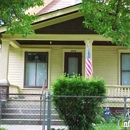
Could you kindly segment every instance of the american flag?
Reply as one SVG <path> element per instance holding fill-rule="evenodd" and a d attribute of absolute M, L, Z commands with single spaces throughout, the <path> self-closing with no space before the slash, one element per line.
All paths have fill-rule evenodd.
<path fill-rule="evenodd" d="M 92 75 L 93 71 L 92 63 L 91 58 L 89 45 L 87 45 L 86 48 L 86 54 L 85 67 L 85 72 L 87 76 L 88 76 Z"/>

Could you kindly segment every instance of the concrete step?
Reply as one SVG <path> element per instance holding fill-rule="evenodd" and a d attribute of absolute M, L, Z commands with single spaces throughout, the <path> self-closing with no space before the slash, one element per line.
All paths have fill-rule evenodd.
<path fill-rule="evenodd" d="M 40 107 L 40 103 L 38 104 L 32 103 L 34 104 L 25 103 L 21 103 L 17 104 L 13 103 L 12 105 L 11 103 L 9 104 L 10 103 L 6 104 L 1 108 L 31 108 L 29 109 L 34 108 L 40 109 L 41 105 Z"/>
<path fill-rule="evenodd" d="M 40 100 L 33 100 L 21 99 L 17 99 L 17 102 L 14 98 L 14 102 L 13 100 L 8 101 L 7 103 L 3 104 L 2 109 L 2 118 L 1 123 L 4 124 L 11 125 L 9 124 L 14 125 L 12 124 L 21 125 L 37 125 L 41 124 L 40 118 L 41 120 L 43 117 L 43 116 L 39 114 L 45 113 L 43 111 L 43 102 L 40 102 Z M 54 108 L 53 103 L 51 107 L 52 108 L 51 111 L 51 124 L 54 125 L 63 125 L 63 121 L 59 118 L 58 114 Z M 47 121 L 47 107 L 48 103 L 46 103 L 46 107 L 45 114 L 46 112 L 45 119 L 46 119 L 45 124 Z M 41 112 L 40 110 L 41 108 Z"/>
<path fill-rule="evenodd" d="M 38 118 L 37 120 L 35 119 L 18 119 L 20 120 L 14 119 L 1 119 L 2 126 L 3 125 L 24 125 L 22 124 L 27 125 L 42 125 L 42 119 L 41 122 Z M 51 120 L 51 125 L 64 125 L 63 121 L 61 120 Z M 44 123 L 47 125 L 47 121 L 46 119 Z"/>
<path fill-rule="evenodd" d="M 40 109 L 33 108 L 29 109 L 31 108 L 3 108 L 2 111 L 2 113 L 17 113 L 30 114 L 39 114 L 40 113 Z M 58 114 L 56 110 L 55 109 L 51 109 L 51 114 Z M 41 109 L 41 113 L 43 113 L 43 109 Z M 47 110 L 45 110 L 45 113 L 47 113 Z"/>
<path fill-rule="evenodd" d="M 2 119 L 38 119 L 43 118 L 43 115 L 37 114 L 23 114 L 21 113 L 22 114 L 17 113 L 19 114 L 11 113 L 2 113 Z M 58 115 L 59 114 L 51 114 L 51 119 L 60 119 Z M 47 113 L 45 116 L 46 120 L 47 118 Z"/>
<path fill-rule="evenodd" d="M 30 108 L 40 109 L 42 107 L 43 109 L 44 104 L 39 102 L 14 102 L 10 103 L 6 103 L 2 105 L 2 108 L 29 108 L 32 109 Z M 54 108 L 54 106 L 52 103 L 51 108 Z M 48 105 L 46 102 L 46 107 L 47 109 Z"/>

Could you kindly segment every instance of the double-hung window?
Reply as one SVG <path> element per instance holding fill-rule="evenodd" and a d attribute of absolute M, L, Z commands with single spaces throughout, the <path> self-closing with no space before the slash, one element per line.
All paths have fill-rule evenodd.
<path fill-rule="evenodd" d="M 121 85 L 130 85 L 130 53 L 121 53 Z"/>
<path fill-rule="evenodd" d="M 27 87 L 36 87 L 34 88 L 42 87 L 43 84 L 46 79 L 47 81 L 48 67 L 48 52 L 25 52 L 25 79 L 24 86 Z"/>

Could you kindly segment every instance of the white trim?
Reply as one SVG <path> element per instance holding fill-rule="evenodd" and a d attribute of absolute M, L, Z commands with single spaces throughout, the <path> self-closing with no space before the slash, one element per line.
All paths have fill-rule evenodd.
<path fill-rule="evenodd" d="M 64 60 L 65 56 L 65 52 L 81 52 L 82 54 L 82 67 L 81 65 L 82 69 L 82 76 L 84 76 L 84 67 L 85 61 L 84 63 L 85 59 L 85 56 L 84 58 L 85 54 L 85 49 L 84 48 L 82 49 L 73 48 L 69 49 L 65 48 L 67 49 L 62 49 L 62 56 L 63 60 L 62 61 L 62 72 L 64 72 L 64 62 L 65 58 Z"/>
<path fill-rule="evenodd" d="M 24 75 L 25 70 L 24 72 L 25 66 L 25 61 L 24 63 L 25 59 L 25 52 L 48 52 L 48 90 L 50 87 L 50 68 L 51 62 L 50 64 L 50 59 L 51 55 L 50 57 L 51 53 L 51 49 L 50 48 L 46 49 L 48 48 L 43 49 L 45 48 L 42 49 L 40 48 L 41 49 L 37 48 L 33 49 L 35 48 L 30 49 L 32 48 L 24 48 L 22 49 L 23 53 L 23 60 L 22 64 L 23 64 L 22 70 L 23 74 L 22 72 L 23 78 L 22 84 L 23 82 L 22 87 L 23 90 L 24 86 L 24 77 L 25 73 Z M 30 87 L 29 89 L 31 89 Z M 32 87 L 32 89 L 33 89 L 33 88 Z"/>
<path fill-rule="evenodd" d="M 118 62 L 119 66 L 118 64 L 119 69 L 118 67 L 119 73 L 119 78 L 118 81 L 119 79 L 118 84 L 122 86 L 121 83 L 121 53 L 130 53 L 130 50 L 129 50 L 125 48 L 123 49 L 118 49 Z M 128 86 L 130 86 L 129 84 Z"/>
<path fill-rule="evenodd" d="M 21 48 L 21 45 L 16 41 L 10 41 L 10 45 L 15 48 Z"/>
<path fill-rule="evenodd" d="M 106 38 L 102 35 L 94 34 L 36 34 L 28 35 L 27 39 L 26 37 L 25 39 L 22 35 L 18 34 L 17 34 L 13 36 L 9 34 L 3 34 L 2 37 L 3 39 L 18 40 L 40 40 L 38 41 L 42 40 L 57 41 L 83 41 L 87 39 L 90 41 L 111 41 L 111 38 Z"/>

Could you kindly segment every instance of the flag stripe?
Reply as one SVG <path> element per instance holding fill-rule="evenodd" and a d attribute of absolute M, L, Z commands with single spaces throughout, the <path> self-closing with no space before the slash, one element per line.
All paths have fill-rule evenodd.
<path fill-rule="evenodd" d="M 89 47 L 88 44 L 86 50 L 86 54 L 85 67 L 85 71 L 87 76 L 88 76 L 92 75 L 93 71 L 92 63 L 90 53 Z"/>

